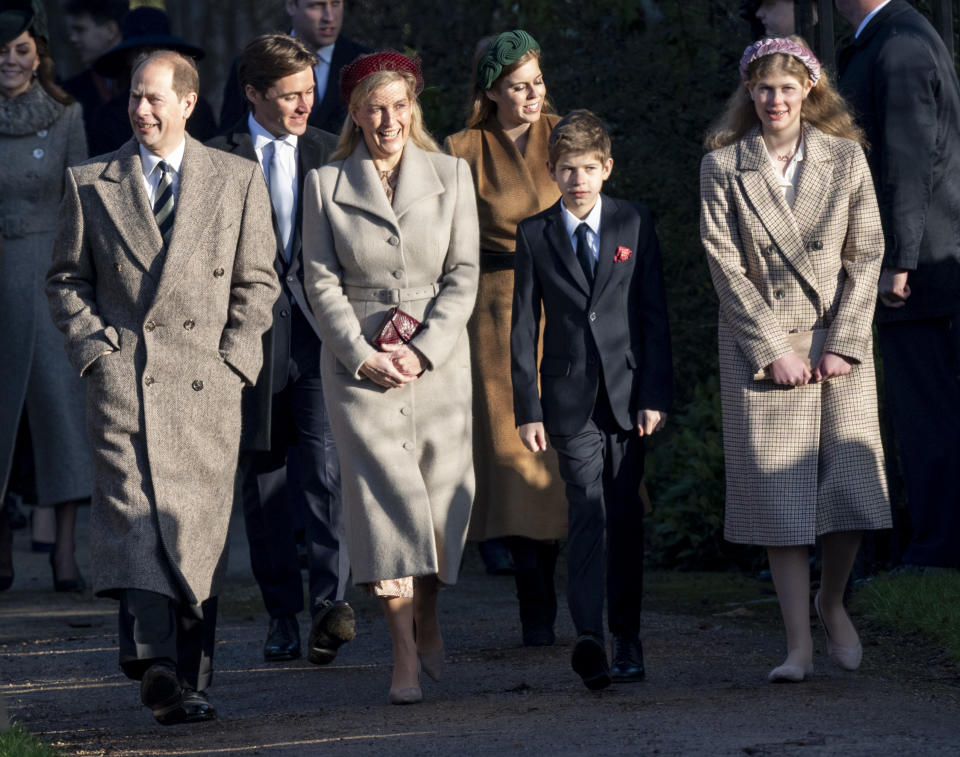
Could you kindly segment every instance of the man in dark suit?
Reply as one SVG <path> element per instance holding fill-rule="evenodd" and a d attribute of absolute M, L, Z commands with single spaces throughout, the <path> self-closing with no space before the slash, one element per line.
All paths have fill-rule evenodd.
<path fill-rule="evenodd" d="M 589 689 L 605 688 L 612 680 L 640 681 L 645 674 L 639 634 L 643 568 L 643 509 L 639 493 L 643 469 L 643 437 L 659 429 L 672 402 L 672 359 L 659 247 L 650 212 L 644 207 L 599 194 L 611 170 L 610 140 L 601 122 L 591 112 L 572 111 L 554 127 L 549 140 L 549 170 L 561 190 L 561 200 L 551 208 L 521 222 L 517 230 L 511 350 L 515 419 L 522 442 L 533 452 L 546 450 L 548 437 L 556 450 L 569 506 L 568 569 L 568 602 L 578 636 L 571 664 Z M 603 638 L 604 590 L 607 594 L 609 627 L 614 638 L 612 671 L 608 666 Z M 541 311 L 545 318 L 538 382 L 537 347 Z"/>
<path fill-rule="evenodd" d="M 876 319 L 885 380 L 885 403 L 898 448 L 913 536 L 901 559 L 908 564 L 960 567 L 960 480 L 955 469 L 960 456 L 960 285 L 960 88 L 952 59 L 934 28 L 904 0 L 836 0 L 837 9 L 856 28 L 856 37 L 839 55 L 840 89 L 851 104 L 871 146 L 868 157 L 876 187 L 886 244 Z"/>
<path fill-rule="evenodd" d="M 303 41 L 306 46 L 316 52 L 317 62 L 313 67 L 316 88 L 313 107 L 309 119 L 310 126 L 335 134 L 341 132 L 348 109 L 339 94 L 339 76 L 341 68 L 362 54 L 371 53 L 370 49 L 340 35 L 345 9 L 345 0 L 285 0 L 285 8 L 291 20 L 291 35 Z M 245 96 L 237 78 L 237 64 L 235 61 L 225 86 L 219 124 L 223 132 L 244 115 L 246 108 Z"/>
<path fill-rule="evenodd" d="M 238 59 L 238 75 L 251 111 L 236 123 L 230 134 L 213 139 L 209 145 L 259 162 L 272 198 L 276 247 L 274 263 L 284 291 L 274 307 L 273 327 L 264 335 L 264 366 L 260 380 L 244 394 L 241 472 L 242 497 L 253 571 L 271 620 L 263 653 L 267 662 L 298 658 L 301 654 L 297 613 L 303 609 L 303 591 L 297 548 L 296 530 L 302 516 L 305 521 L 308 552 L 310 611 L 313 618 L 307 656 L 315 665 L 331 662 L 339 646 L 355 636 L 353 610 L 343 600 L 349 572 L 341 519 L 339 468 L 325 407 L 319 369 L 321 343 L 318 327 L 304 292 L 300 229 L 302 212 L 300 198 L 306 172 L 327 162 L 337 138 L 307 125 L 313 99 L 315 55 L 299 40 L 284 34 L 268 34 L 251 41 Z"/>

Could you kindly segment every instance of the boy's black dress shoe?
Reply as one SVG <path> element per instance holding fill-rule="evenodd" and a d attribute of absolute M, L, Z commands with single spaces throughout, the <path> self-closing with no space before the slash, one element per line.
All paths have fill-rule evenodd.
<path fill-rule="evenodd" d="M 181 707 L 181 699 L 182 691 L 176 671 L 172 664 L 161 662 L 150 666 L 142 676 L 140 689 L 141 701 L 146 707 L 150 708 L 156 721 L 163 725 L 169 725 L 183 721 L 183 711 Z"/>
<path fill-rule="evenodd" d="M 215 708 L 211 704 L 205 692 L 188 689 L 184 689 L 182 694 L 181 707 L 184 714 L 184 722 L 188 723 L 209 721 L 217 719 L 217 713 Z"/>
<path fill-rule="evenodd" d="M 642 646 L 638 638 L 627 636 L 614 637 L 613 647 L 612 680 L 620 682 L 630 682 L 643 681 L 645 674 Z"/>
<path fill-rule="evenodd" d="M 326 599 L 324 608 L 314 617 L 308 642 L 308 660 L 312 663 L 318 665 L 324 665 L 333 661 L 340 646 L 356 637 L 354 610 L 345 601 L 338 601 L 332 602 Z"/>
<path fill-rule="evenodd" d="M 581 678 L 589 690 L 598 690 L 608 687 L 612 681 L 603 644 L 597 637 L 587 634 L 579 636 L 572 652 L 571 664 L 574 670 Z"/>
<path fill-rule="evenodd" d="M 283 616 L 275 618 L 271 618 L 267 636 L 263 650 L 264 660 L 268 662 L 291 660 L 299 658 L 301 654 L 301 645 L 299 625 L 295 616 Z"/>

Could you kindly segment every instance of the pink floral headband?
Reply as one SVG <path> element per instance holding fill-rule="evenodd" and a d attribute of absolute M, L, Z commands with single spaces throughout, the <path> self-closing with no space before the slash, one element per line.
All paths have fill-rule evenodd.
<path fill-rule="evenodd" d="M 821 66 L 813 52 L 805 46 L 786 38 L 767 38 L 758 41 L 747 47 L 744 52 L 739 64 L 740 75 L 743 82 L 749 82 L 748 67 L 754 60 L 768 55 L 780 53 L 795 57 L 807 68 L 812 85 L 816 85 L 821 76 Z"/>

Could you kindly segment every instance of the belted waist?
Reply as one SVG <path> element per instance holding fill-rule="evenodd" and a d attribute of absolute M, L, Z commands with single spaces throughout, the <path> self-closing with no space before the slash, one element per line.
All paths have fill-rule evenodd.
<path fill-rule="evenodd" d="M 484 272 L 489 272 L 507 270 L 513 270 L 515 266 L 515 256 L 513 252 L 504 252 L 485 250 L 480 250 L 480 269 Z"/>
<path fill-rule="evenodd" d="M 425 287 L 401 289 L 374 288 L 346 285 L 342 287 L 345 294 L 350 298 L 355 300 L 379 302 L 389 304 L 398 304 L 402 302 L 431 299 L 439 293 L 440 285 L 435 283 Z"/>

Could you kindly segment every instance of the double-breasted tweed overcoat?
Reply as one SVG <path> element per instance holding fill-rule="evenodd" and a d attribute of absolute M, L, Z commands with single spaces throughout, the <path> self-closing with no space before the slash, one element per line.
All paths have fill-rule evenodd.
<path fill-rule="evenodd" d="M 701 235 L 719 302 L 719 352 L 727 494 L 724 536 L 730 541 L 775 546 L 811 544 L 820 533 L 890 527 L 891 519 L 878 423 L 871 331 L 883 245 L 883 235 L 869 168 L 860 145 L 803 125 L 804 154 L 792 211 L 783 198 L 757 126 L 740 141 L 706 155 L 701 165 Z M 754 373 L 791 351 L 787 332 L 828 328 L 825 349 L 848 358 L 854 364 L 850 374 L 822 383 L 790 388 L 752 379 Z"/>
<path fill-rule="evenodd" d="M 47 292 L 55 322 L 66 335 L 69 358 L 77 373 L 87 375 L 87 423 L 94 455 L 91 543 L 96 593 L 111 596 L 121 589 L 136 588 L 198 603 L 214 595 L 225 561 L 225 545 L 232 504 L 241 423 L 240 402 L 242 382 L 255 383 L 262 361 L 261 336 L 268 327 L 279 287 L 272 263 L 276 252 L 268 193 L 257 163 L 204 146 L 187 136 L 172 236 L 165 250 L 144 185 L 138 144 L 132 139 L 119 150 L 69 170 L 53 263 L 47 278 Z"/>
<path fill-rule="evenodd" d="M 478 228 L 476 202 L 469 168 L 464 161 L 421 149 L 409 141 L 404 148 L 393 203 L 389 202 L 366 146 L 361 143 L 347 159 L 310 171 L 305 182 L 303 244 L 306 290 L 322 334 L 321 372 L 327 406 L 340 460 L 345 529 L 354 582 L 361 583 L 437 573 L 443 582 L 455 584 L 474 495 L 470 356 L 466 325 L 475 304 L 478 276 Z M 392 303 L 375 297 L 377 292 L 394 292 L 402 309 L 423 323 L 412 343 L 430 364 L 422 376 L 400 388 L 383 389 L 361 375 L 358 370 L 375 349 L 370 344 Z"/>
<path fill-rule="evenodd" d="M 90 496 L 92 481 L 90 453 L 84 425 L 84 385 L 67 361 L 62 336 L 51 321 L 44 292 L 45 275 L 51 260 L 66 167 L 83 161 L 87 156 L 80 105 L 64 106 L 54 100 L 35 82 L 28 92 L 9 100 L 0 95 L 0 163 L 3 167 L 0 183 L 0 230 L 4 243 L 0 258 L 0 349 L 11 358 L 0 373 L 0 496 L 6 489 L 11 470 L 21 412 L 26 411 L 29 421 L 39 505 L 51 505 Z"/>

